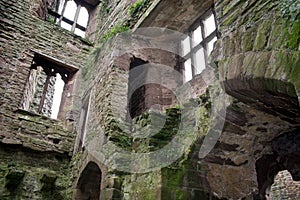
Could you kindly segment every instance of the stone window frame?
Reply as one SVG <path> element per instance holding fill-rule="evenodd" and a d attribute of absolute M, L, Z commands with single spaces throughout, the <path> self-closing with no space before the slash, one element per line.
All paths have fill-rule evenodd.
<path fill-rule="evenodd" d="M 38 110 L 37 109 L 37 114 L 42 114 L 42 110 L 46 94 L 47 94 L 48 86 L 50 77 L 55 77 L 58 72 L 65 84 L 63 90 L 58 113 L 57 119 L 62 120 L 67 120 L 65 117 L 67 112 L 66 107 L 72 104 L 73 100 L 71 85 L 74 85 L 77 76 L 78 68 L 72 65 L 66 63 L 60 60 L 34 50 L 30 50 L 33 54 L 33 58 L 31 64 L 30 70 L 29 77 L 27 81 L 27 85 L 25 89 L 23 98 L 22 109 L 26 110 L 30 112 L 29 108 L 30 104 L 27 105 L 23 102 L 29 102 L 28 98 L 32 99 L 32 96 L 26 96 L 26 90 L 30 90 L 29 88 L 32 83 L 30 83 L 30 78 L 33 72 L 32 70 L 37 70 L 38 67 L 41 67 L 44 72 L 46 73 L 47 77 L 43 87 L 43 91 Z"/>
<path fill-rule="evenodd" d="M 67 4 L 70 1 L 74 1 L 72 0 L 65 0 L 62 9 L 61 14 L 58 13 L 58 10 L 55 10 L 55 11 L 49 8 L 48 9 L 48 14 L 55 18 L 55 22 L 60 26 L 61 26 L 61 22 L 64 22 L 72 26 L 70 31 L 71 33 L 75 33 L 75 29 L 78 29 L 86 33 L 88 25 L 89 25 L 90 18 L 90 14 L 91 10 L 96 8 L 100 2 L 101 1 L 96 1 L 97 3 L 92 4 L 85 0 L 74 0 L 77 6 L 77 8 L 75 12 L 74 19 L 72 20 L 69 19 L 64 16 L 64 14 L 66 10 Z M 86 26 L 84 27 L 77 23 L 78 21 L 79 14 L 82 7 L 84 7 L 87 9 L 89 16 L 89 18 Z"/>
<path fill-rule="evenodd" d="M 217 23 L 216 18 L 216 14 L 213 6 L 212 6 L 199 17 L 189 28 L 187 32 L 188 37 L 184 38 L 181 40 L 180 49 L 182 55 L 183 61 L 182 63 L 183 75 L 186 71 L 185 63 L 187 63 L 191 69 L 191 79 L 195 77 L 196 75 L 201 73 L 208 65 L 208 59 L 211 52 L 208 53 L 208 45 L 210 42 L 214 42 L 213 43 L 217 40 L 218 36 Z M 201 49 L 203 49 L 204 58 L 205 66 L 202 70 L 198 71 L 197 72 L 197 67 L 195 55 Z M 205 26 L 204 21 L 210 17 L 211 16 L 213 16 L 214 20 L 215 28 L 209 35 L 206 35 L 205 30 Z M 193 36 L 194 32 L 200 27 L 201 29 L 201 35 L 202 39 L 201 41 L 196 43 L 196 42 L 193 38 Z M 187 38 L 189 39 L 189 43 L 188 47 L 189 51 L 186 53 L 184 52 L 183 41 Z M 186 79 L 185 75 L 185 81 L 190 81 Z"/>

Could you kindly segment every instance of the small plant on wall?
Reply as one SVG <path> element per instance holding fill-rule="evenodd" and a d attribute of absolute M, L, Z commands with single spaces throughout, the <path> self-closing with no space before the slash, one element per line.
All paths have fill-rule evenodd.
<path fill-rule="evenodd" d="M 131 5 L 128 11 L 128 13 L 131 18 L 130 23 L 129 21 L 130 26 L 135 24 L 138 20 L 144 13 L 149 6 L 150 6 L 151 0 L 139 0 L 137 1 Z"/>

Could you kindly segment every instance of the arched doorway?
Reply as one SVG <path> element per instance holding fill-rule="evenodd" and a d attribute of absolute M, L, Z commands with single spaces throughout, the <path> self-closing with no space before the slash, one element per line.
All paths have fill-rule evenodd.
<path fill-rule="evenodd" d="M 270 195 L 269 193 L 270 198 L 275 199 L 299 199 L 300 197 L 300 181 L 294 181 L 289 171 L 285 170 L 279 172 L 278 173 L 275 177 L 274 182 L 271 187 L 270 190 Z"/>
<path fill-rule="evenodd" d="M 77 188 L 75 199 L 78 200 L 99 200 L 100 195 L 101 179 L 101 171 L 97 164 L 93 162 L 89 162 L 80 175 L 77 185 L 76 190 Z"/>
<path fill-rule="evenodd" d="M 289 184 L 295 181 L 300 181 L 300 129 L 283 134 L 276 138 L 272 141 L 272 145 L 273 154 L 265 155 L 258 160 L 257 160 L 256 164 L 257 178 L 259 190 L 259 194 L 256 199 L 271 199 L 272 193 L 276 192 L 280 192 L 280 188 L 271 187 L 275 180 L 277 181 L 276 185 L 281 184 L 286 184 L 284 178 L 288 177 L 286 174 L 280 179 L 275 179 L 279 172 L 286 170 L 291 180 Z M 296 190 L 291 190 L 292 193 L 287 195 L 296 196 L 300 195 Z M 296 187 L 300 187 L 299 183 L 295 184 L 293 183 Z"/>

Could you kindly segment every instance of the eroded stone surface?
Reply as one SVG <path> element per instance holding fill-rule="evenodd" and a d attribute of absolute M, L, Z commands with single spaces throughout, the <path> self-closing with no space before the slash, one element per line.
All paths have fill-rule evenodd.
<path fill-rule="evenodd" d="M 197 109 L 200 119 L 185 121 L 190 124 L 201 124 L 193 136 L 194 143 L 175 163 L 155 171 L 139 174 L 129 174 L 104 165 L 102 151 L 111 151 L 107 147 L 109 143 L 115 143 L 129 152 L 148 152 L 162 147 L 167 144 L 176 133 L 180 117 L 187 119 L 195 114 L 192 110 L 181 117 L 181 106 L 169 106 L 179 102 L 168 89 L 154 85 L 147 85 L 147 106 L 139 105 L 134 120 L 128 120 L 128 97 L 130 81 L 130 65 L 139 59 L 147 63 L 167 65 L 174 71 L 182 72 L 181 66 L 173 50 L 178 50 L 177 44 L 169 43 L 164 44 L 167 49 L 157 50 L 147 40 L 138 39 L 129 45 L 124 39 L 112 39 L 116 34 L 127 29 L 151 26 L 166 27 L 174 30 L 185 31 L 213 2 L 209 0 L 187 0 L 144 1 L 148 4 L 142 4 L 137 1 L 102 1 L 96 8 L 89 10 L 91 15 L 87 36 L 97 44 L 91 53 L 92 44 L 43 19 L 46 13 L 47 3 L 53 8 L 57 5 L 51 1 L 5 1 L 1 0 L 0 4 L 1 40 L 1 72 L 0 101 L 1 105 L 0 158 L 0 199 L 18 198 L 27 199 L 78 199 L 87 198 L 98 199 L 99 193 L 101 199 L 264 199 L 278 171 L 288 169 L 295 180 L 299 179 L 299 94 L 300 89 L 299 56 L 299 11 L 294 11 L 287 6 L 288 0 L 264 1 L 225 0 L 215 1 L 215 7 L 219 37 L 210 60 L 215 63 L 213 71 L 209 70 L 198 76 L 182 87 L 181 100 Z M 19 109 L 24 95 L 24 91 L 34 54 L 31 50 L 43 53 L 79 68 L 79 72 L 72 82 L 66 95 L 75 97 L 68 106 L 67 121 L 57 121 Z M 200 159 L 198 154 L 211 122 L 210 110 L 212 101 L 208 91 L 215 87 L 210 80 L 215 80 L 214 75 L 222 81 L 226 93 L 231 96 L 227 102 L 225 124 L 221 135 L 214 148 L 204 159 Z M 168 122 L 162 131 L 153 138 L 142 140 L 130 138 L 126 131 L 147 131 L 151 119 L 148 112 L 142 113 L 156 103 L 162 103 L 161 110 L 167 109 Z M 88 94 L 91 98 L 84 145 L 79 152 L 73 152 L 78 127 L 81 102 Z M 157 72 L 155 76 L 160 79 L 158 83 L 170 83 L 172 89 L 182 85 L 182 81 L 173 73 L 163 73 Z M 87 147 L 97 138 L 94 152 Z M 273 186 L 271 190 L 274 197 L 278 194 L 283 195 Z M 275 184 L 285 183 L 285 180 L 276 179 Z M 96 187 L 86 193 L 87 187 L 92 185 Z M 287 196 L 299 195 L 295 189 L 293 194 Z M 156 115 L 163 119 L 163 112 Z M 192 86 L 191 90 L 186 89 L 185 85 Z M 128 52 L 119 52 L 124 47 Z M 141 165 L 152 165 L 146 162 Z"/>

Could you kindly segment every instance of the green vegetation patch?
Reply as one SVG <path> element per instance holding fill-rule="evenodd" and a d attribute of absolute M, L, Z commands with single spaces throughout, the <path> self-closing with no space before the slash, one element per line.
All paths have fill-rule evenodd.
<path fill-rule="evenodd" d="M 121 33 L 129 30 L 129 27 L 126 25 L 120 24 L 122 23 L 117 23 L 113 28 L 102 37 L 101 42 L 104 42 L 113 37 L 119 33 Z"/>

